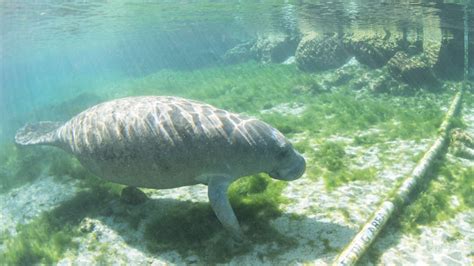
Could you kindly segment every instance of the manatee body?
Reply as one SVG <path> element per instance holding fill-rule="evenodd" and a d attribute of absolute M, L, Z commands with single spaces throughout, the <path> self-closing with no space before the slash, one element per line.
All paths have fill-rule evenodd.
<path fill-rule="evenodd" d="M 230 231 L 235 239 L 242 240 L 242 234 L 237 220 L 227 198 L 227 187 L 239 177 L 265 172 L 274 178 L 282 180 L 293 180 L 299 178 L 305 171 L 305 160 L 292 146 L 278 130 L 259 120 L 225 111 L 203 103 L 176 97 L 145 96 L 119 99 L 99 104 L 84 111 L 65 123 L 43 122 L 28 124 L 19 130 L 15 137 L 16 143 L 22 145 L 40 144 L 57 146 L 76 156 L 83 166 L 99 176 L 111 181 L 132 186 L 160 189 L 171 188 L 199 184 L 207 184 L 210 203 L 218 218 L 226 229 Z"/>

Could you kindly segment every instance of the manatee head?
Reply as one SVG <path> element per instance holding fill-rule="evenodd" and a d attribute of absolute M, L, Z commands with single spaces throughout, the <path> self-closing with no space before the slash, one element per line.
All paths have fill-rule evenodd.
<path fill-rule="evenodd" d="M 302 176 L 305 170 L 306 164 L 304 157 L 295 150 L 289 142 L 285 138 L 285 142 L 275 154 L 274 157 L 274 169 L 267 173 L 273 178 L 281 180 L 289 181 L 297 179 Z"/>
<path fill-rule="evenodd" d="M 296 151 L 288 140 L 276 129 L 264 123 L 259 122 L 261 127 L 265 129 L 265 134 L 262 134 L 266 140 L 267 144 L 269 143 L 268 157 L 270 168 L 266 171 L 272 178 L 282 180 L 289 181 L 297 179 L 302 176 L 305 170 L 306 164 L 304 157 Z"/>
<path fill-rule="evenodd" d="M 277 155 L 277 161 L 281 162 L 281 164 L 277 165 L 274 169 L 268 173 L 271 177 L 276 179 L 288 181 L 295 180 L 302 176 L 305 170 L 306 165 L 305 160 L 301 155 L 292 148 L 283 151 Z"/>

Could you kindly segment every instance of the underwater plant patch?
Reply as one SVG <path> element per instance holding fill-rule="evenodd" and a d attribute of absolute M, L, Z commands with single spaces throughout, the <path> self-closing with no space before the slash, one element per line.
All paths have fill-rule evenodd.
<path fill-rule="evenodd" d="M 151 218 L 145 225 L 145 237 L 148 249 L 152 252 L 162 252 L 172 250 L 178 251 L 183 256 L 194 254 L 200 257 L 202 261 L 213 264 L 229 262 L 233 257 L 251 252 L 254 245 L 273 243 L 277 247 L 274 251 L 286 249 L 297 244 L 292 238 L 282 235 L 270 225 L 270 221 L 282 215 L 279 205 L 287 200 L 280 194 L 285 185 L 281 182 L 273 181 L 262 175 L 243 177 L 232 184 L 229 190 L 229 198 L 241 223 L 248 241 L 246 245 L 238 245 L 232 244 L 227 235 L 223 235 L 222 229 L 209 204 L 200 202 L 194 203 L 189 202 L 180 208 L 170 210 L 171 213 Z"/>
<path fill-rule="evenodd" d="M 46 264 L 50 264 L 55 263 L 60 260 L 66 251 L 74 252 L 78 248 L 78 244 L 73 239 L 81 235 L 77 227 L 84 217 L 97 215 L 98 213 L 102 212 L 103 204 L 114 197 L 105 187 L 99 186 L 87 191 L 80 192 L 73 198 L 63 203 L 51 211 L 45 212 L 40 216 L 27 224 L 17 226 L 18 234 L 4 240 L 5 249 L 3 251 L 2 259 L 6 264 L 17 265 Z"/>

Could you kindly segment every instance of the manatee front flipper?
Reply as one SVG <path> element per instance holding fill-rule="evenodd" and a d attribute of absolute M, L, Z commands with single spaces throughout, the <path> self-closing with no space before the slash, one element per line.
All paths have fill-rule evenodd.
<path fill-rule="evenodd" d="M 234 240 L 240 243 L 244 241 L 244 238 L 237 219 L 228 199 L 227 192 L 228 188 L 232 181 L 231 178 L 224 176 L 213 176 L 209 178 L 208 185 L 208 195 L 211 206 L 215 213 L 218 219 L 222 224 L 226 230 L 230 232 Z"/>

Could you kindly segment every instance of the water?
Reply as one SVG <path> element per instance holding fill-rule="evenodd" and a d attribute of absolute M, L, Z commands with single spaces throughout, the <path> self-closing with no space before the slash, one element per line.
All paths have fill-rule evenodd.
<path fill-rule="evenodd" d="M 469 264 L 473 242 L 472 227 L 473 213 L 472 184 L 473 177 L 472 144 L 474 111 L 472 89 L 474 62 L 474 8 L 469 1 L 356 1 L 272 1 L 268 2 L 188 1 L 115 1 L 68 1 L 0 2 L 0 189 L 2 201 L 0 252 L 5 254 L 3 263 L 110 263 L 115 261 L 105 254 L 115 253 L 119 263 L 196 263 L 289 264 L 310 262 L 330 263 L 382 200 L 413 167 L 432 143 L 454 92 L 465 86 L 461 140 L 450 148 L 443 164 L 434 170 L 434 180 L 423 188 L 427 192 L 418 198 L 392 223 L 363 259 L 363 263 L 414 263 Z M 168 190 L 144 189 L 149 199 L 136 205 L 121 201 L 121 186 L 103 181 L 89 172 L 73 157 L 59 149 L 35 146 L 21 147 L 14 144 L 14 135 L 25 123 L 43 121 L 66 121 L 87 108 L 106 100 L 139 95 L 167 95 L 199 100 L 230 111 L 257 117 L 281 131 L 306 159 L 306 173 L 298 180 L 286 183 L 272 181 L 265 175 L 249 177 L 230 187 L 231 200 L 249 242 L 245 247 L 230 246 L 226 233 L 210 211 L 205 186 L 194 186 Z M 70 210 L 82 206 L 80 212 Z"/>

